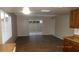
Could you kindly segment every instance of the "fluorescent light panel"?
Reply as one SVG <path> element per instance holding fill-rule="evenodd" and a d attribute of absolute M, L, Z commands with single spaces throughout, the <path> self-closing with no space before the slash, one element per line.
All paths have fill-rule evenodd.
<path fill-rule="evenodd" d="M 50 10 L 41 10 L 41 12 L 50 12 Z"/>

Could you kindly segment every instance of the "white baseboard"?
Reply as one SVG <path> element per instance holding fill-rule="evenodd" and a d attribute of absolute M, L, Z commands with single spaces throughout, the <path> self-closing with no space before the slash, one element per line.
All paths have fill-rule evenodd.
<path fill-rule="evenodd" d="M 46 34 L 40 33 L 36 33 L 38 35 L 55 35 L 53 34 Z M 31 36 L 29 35 L 16 35 L 19 36 Z M 31 33 L 34 35 L 35 33 Z"/>
<path fill-rule="evenodd" d="M 63 38 L 58 36 L 54 35 L 56 37 L 62 40 L 63 40 Z"/>

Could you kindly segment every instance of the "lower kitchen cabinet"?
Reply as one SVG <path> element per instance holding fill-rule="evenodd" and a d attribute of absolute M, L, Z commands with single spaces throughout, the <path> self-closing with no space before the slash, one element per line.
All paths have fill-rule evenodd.
<path fill-rule="evenodd" d="M 73 41 L 68 39 L 64 39 L 64 49 L 63 47 L 64 52 L 79 52 L 79 43 Z"/>

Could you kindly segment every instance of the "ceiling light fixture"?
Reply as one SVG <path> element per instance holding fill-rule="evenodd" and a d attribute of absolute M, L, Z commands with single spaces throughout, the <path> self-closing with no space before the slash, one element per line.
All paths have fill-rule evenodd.
<path fill-rule="evenodd" d="M 50 12 L 50 10 L 41 10 L 41 12 Z"/>
<path fill-rule="evenodd" d="M 29 8 L 28 7 L 24 7 L 22 11 L 23 14 L 30 14 L 31 12 Z"/>

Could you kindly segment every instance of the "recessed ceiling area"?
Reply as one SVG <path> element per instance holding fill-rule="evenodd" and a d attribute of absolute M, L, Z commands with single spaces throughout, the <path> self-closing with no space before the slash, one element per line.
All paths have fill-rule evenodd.
<path fill-rule="evenodd" d="M 76 7 L 29 7 L 31 12 L 30 16 L 31 15 L 35 15 L 33 16 L 38 15 L 38 16 L 41 15 L 50 15 L 48 16 L 52 15 L 65 14 L 69 13 L 70 11 L 76 9 Z M 3 10 L 8 13 L 15 13 L 17 15 L 23 15 L 21 11 L 22 11 L 23 7 L 0 7 L 1 10 Z M 51 12 L 41 12 L 41 10 L 49 10 Z"/>

